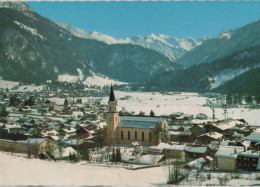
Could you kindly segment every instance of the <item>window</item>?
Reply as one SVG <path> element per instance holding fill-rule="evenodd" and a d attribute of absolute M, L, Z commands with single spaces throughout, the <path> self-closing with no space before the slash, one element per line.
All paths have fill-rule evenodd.
<path fill-rule="evenodd" d="M 130 131 L 128 131 L 128 140 L 130 140 Z"/>
<path fill-rule="evenodd" d="M 150 131 L 149 136 L 149 140 L 151 143 L 152 139 L 152 135 Z"/>
<path fill-rule="evenodd" d="M 144 141 L 144 132 L 142 132 L 142 141 Z"/>
<path fill-rule="evenodd" d="M 111 123 L 112 119 L 110 116 L 110 121 Z"/>
<path fill-rule="evenodd" d="M 123 132 L 123 130 L 121 130 L 121 139 L 124 139 Z"/>
<path fill-rule="evenodd" d="M 135 131 L 135 140 L 137 140 L 137 131 Z"/>
<path fill-rule="evenodd" d="M 117 117 L 115 117 L 115 122 L 117 122 Z"/>

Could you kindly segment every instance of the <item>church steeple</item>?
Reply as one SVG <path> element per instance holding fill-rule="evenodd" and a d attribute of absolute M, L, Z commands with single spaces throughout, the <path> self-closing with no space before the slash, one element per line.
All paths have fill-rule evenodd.
<path fill-rule="evenodd" d="M 109 101 L 115 101 L 115 97 L 112 84 L 111 85 L 110 90 L 110 94 Z"/>
<path fill-rule="evenodd" d="M 119 118 L 119 114 L 117 111 L 117 102 L 116 102 L 114 93 L 112 84 L 111 83 L 110 94 L 110 95 L 108 103 L 107 121 L 107 144 L 109 145 L 113 144 L 117 144 L 118 142 L 118 132 L 116 129 L 120 119 Z"/>

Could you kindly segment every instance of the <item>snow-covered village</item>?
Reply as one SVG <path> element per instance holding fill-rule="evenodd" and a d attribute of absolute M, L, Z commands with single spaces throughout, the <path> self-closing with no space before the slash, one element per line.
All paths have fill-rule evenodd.
<path fill-rule="evenodd" d="M 36 185 L 91 186 L 148 186 L 167 185 L 194 186 L 260 186 L 260 13 L 260 2 L 236 2 L 236 6 L 231 6 L 234 2 L 223 3 L 193 2 L 88 2 L 37 2 L 5 1 L 0 3 L 0 186 Z"/>
<path fill-rule="evenodd" d="M 77 185 L 149 185 L 156 184 L 205 185 L 234 185 L 244 180 L 246 185 L 259 184 L 260 155 L 260 135 L 259 110 L 256 103 L 249 105 L 245 102 L 235 107 L 221 107 L 216 100 L 218 99 L 225 103 L 225 97 L 221 95 L 209 97 L 194 93 L 162 93 L 114 90 L 112 85 L 108 85 L 102 88 L 86 88 L 82 91 L 76 90 L 74 91 L 47 86 L 21 85 L 17 82 L 5 81 L 1 80 L 1 108 L 2 106 L 0 129 L 0 162 L 5 171 L 1 170 L 1 184 L 22 185 L 36 184 Z M 13 181 L 13 175 L 20 176 Z M 36 170 L 36 171 L 28 175 L 27 172 Z M 102 174 L 102 180 L 97 178 Z M 139 175 L 145 176 L 140 180 Z"/>

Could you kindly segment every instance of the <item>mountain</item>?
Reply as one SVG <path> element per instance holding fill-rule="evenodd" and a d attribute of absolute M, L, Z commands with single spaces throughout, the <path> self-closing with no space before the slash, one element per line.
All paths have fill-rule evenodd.
<path fill-rule="evenodd" d="M 147 81 L 162 72 L 173 70 L 174 68 L 179 67 L 173 63 L 168 58 L 156 51 L 139 46 L 130 44 L 116 44 L 110 45 L 96 40 L 77 37 L 51 21 L 39 15 L 24 3 L 20 2 L 2 2 L 0 5 L 0 63 L 0 70 L 1 76 L 5 79 L 33 83 L 39 83 L 48 80 L 57 80 L 59 75 L 65 75 L 80 76 L 79 81 L 83 81 L 87 77 L 92 75 L 92 72 L 113 78 L 120 81 L 135 82 L 142 82 Z"/>
<path fill-rule="evenodd" d="M 259 46 L 260 44 L 260 20 L 259 20 L 252 23 L 236 29 L 224 31 L 220 33 L 218 37 L 207 40 L 200 45 L 188 52 L 177 60 L 176 59 L 176 63 L 181 64 L 187 67 L 198 64 L 206 62 L 211 62 L 217 59 L 222 58 L 231 54 L 237 51 L 245 49 L 250 47 Z"/>
<path fill-rule="evenodd" d="M 203 63 L 186 68 L 187 69 L 169 71 L 166 73 L 157 76 L 147 85 L 147 89 L 150 90 L 154 89 L 172 91 L 204 92 L 210 92 L 208 91 L 227 93 L 236 93 L 236 91 L 243 94 L 248 93 L 253 94 L 260 93 L 259 74 L 260 76 L 260 46 L 256 46 L 235 52 L 232 54 L 221 59 L 215 60 L 209 63 Z"/>
<path fill-rule="evenodd" d="M 93 31 L 89 33 L 83 30 L 76 28 L 69 24 L 65 23 L 57 23 L 57 24 L 70 32 L 74 35 L 82 38 L 93 39 L 104 42 L 108 44 L 130 44 L 139 45 L 146 48 L 155 50 L 159 52 L 167 57 L 171 60 L 173 61 L 177 59 L 189 51 L 197 46 L 201 45 L 201 44 L 209 38 L 205 37 L 204 37 L 199 40 L 198 41 L 189 37 L 188 38 L 178 39 L 174 37 L 165 35 L 157 35 L 159 36 L 152 34 L 153 35 L 142 37 L 144 36 L 136 36 L 129 38 L 121 39 L 117 39 L 110 36 Z"/>

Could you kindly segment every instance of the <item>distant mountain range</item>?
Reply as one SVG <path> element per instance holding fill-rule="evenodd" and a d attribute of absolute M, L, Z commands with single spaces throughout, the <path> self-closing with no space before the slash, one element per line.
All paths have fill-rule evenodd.
<path fill-rule="evenodd" d="M 59 75 L 67 74 L 72 75 L 77 75 L 81 74 L 85 77 L 91 76 L 91 71 L 115 79 L 128 82 L 144 82 L 149 80 L 154 76 L 162 72 L 168 71 L 180 66 L 176 65 L 166 57 L 155 50 L 151 50 L 137 45 L 127 44 L 117 44 L 109 45 L 103 42 L 91 39 L 80 38 L 76 36 L 47 19 L 35 13 L 32 9 L 22 2 L 2 2 L 0 5 L 0 47 L 1 51 L 0 56 L 0 70 L 1 76 L 5 79 L 18 81 L 39 83 L 48 80 L 56 80 Z"/>
<path fill-rule="evenodd" d="M 195 40 L 191 38 L 178 39 L 171 36 L 161 35 L 139 36 L 123 39 L 116 39 L 110 36 L 94 32 L 89 33 L 65 23 L 55 23 L 39 15 L 22 2 L 0 2 L 0 75 L 5 79 L 31 83 L 41 83 L 47 80 L 70 80 L 84 82 L 89 77 L 98 75 L 119 81 L 131 83 L 137 86 L 141 86 L 150 91 L 159 91 L 166 90 L 171 91 L 214 92 L 237 92 L 245 94 L 260 94 L 259 72 L 260 62 L 260 20 L 236 29 L 225 31 L 215 38 L 210 39 L 206 37 L 199 40 Z"/>
<path fill-rule="evenodd" d="M 83 30 L 76 28 L 69 24 L 65 23 L 56 23 L 76 36 L 83 38 L 96 40 L 101 41 L 108 44 L 130 44 L 139 45 L 146 48 L 150 49 L 155 50 L 169 58 L 172 62 L 173 61 L 177 59 L 195 47 L 200 45 L 209 38 L 203 37 L 199 40 L 198 41 L 189 37 L 187 38 L 179 39 L 172 36 L 162 35 L 162 34 L 157 36 L 153 34 L 149 36 L 136 36 L 129 38 L 121 39 L 117 39 L 110 36 L 93 31 L 89 33 Z"/>
<path fill-rule="evenodd" d="M 252 23 L 242 27 L 236 29 L 224 31 L 215 38 L 210 39 L 204 42 L 199 46 L 193 49 L 185 54 L 176 61 L 176 63 L 181 64 L 187 67 L 198 64 L 206 62 L 210 62 L 214 60 L 222 58 L 235 52 L 241 50 L 251 47 L 258 46 L 260 45 L 260 22 L 259 20 Z"/>

